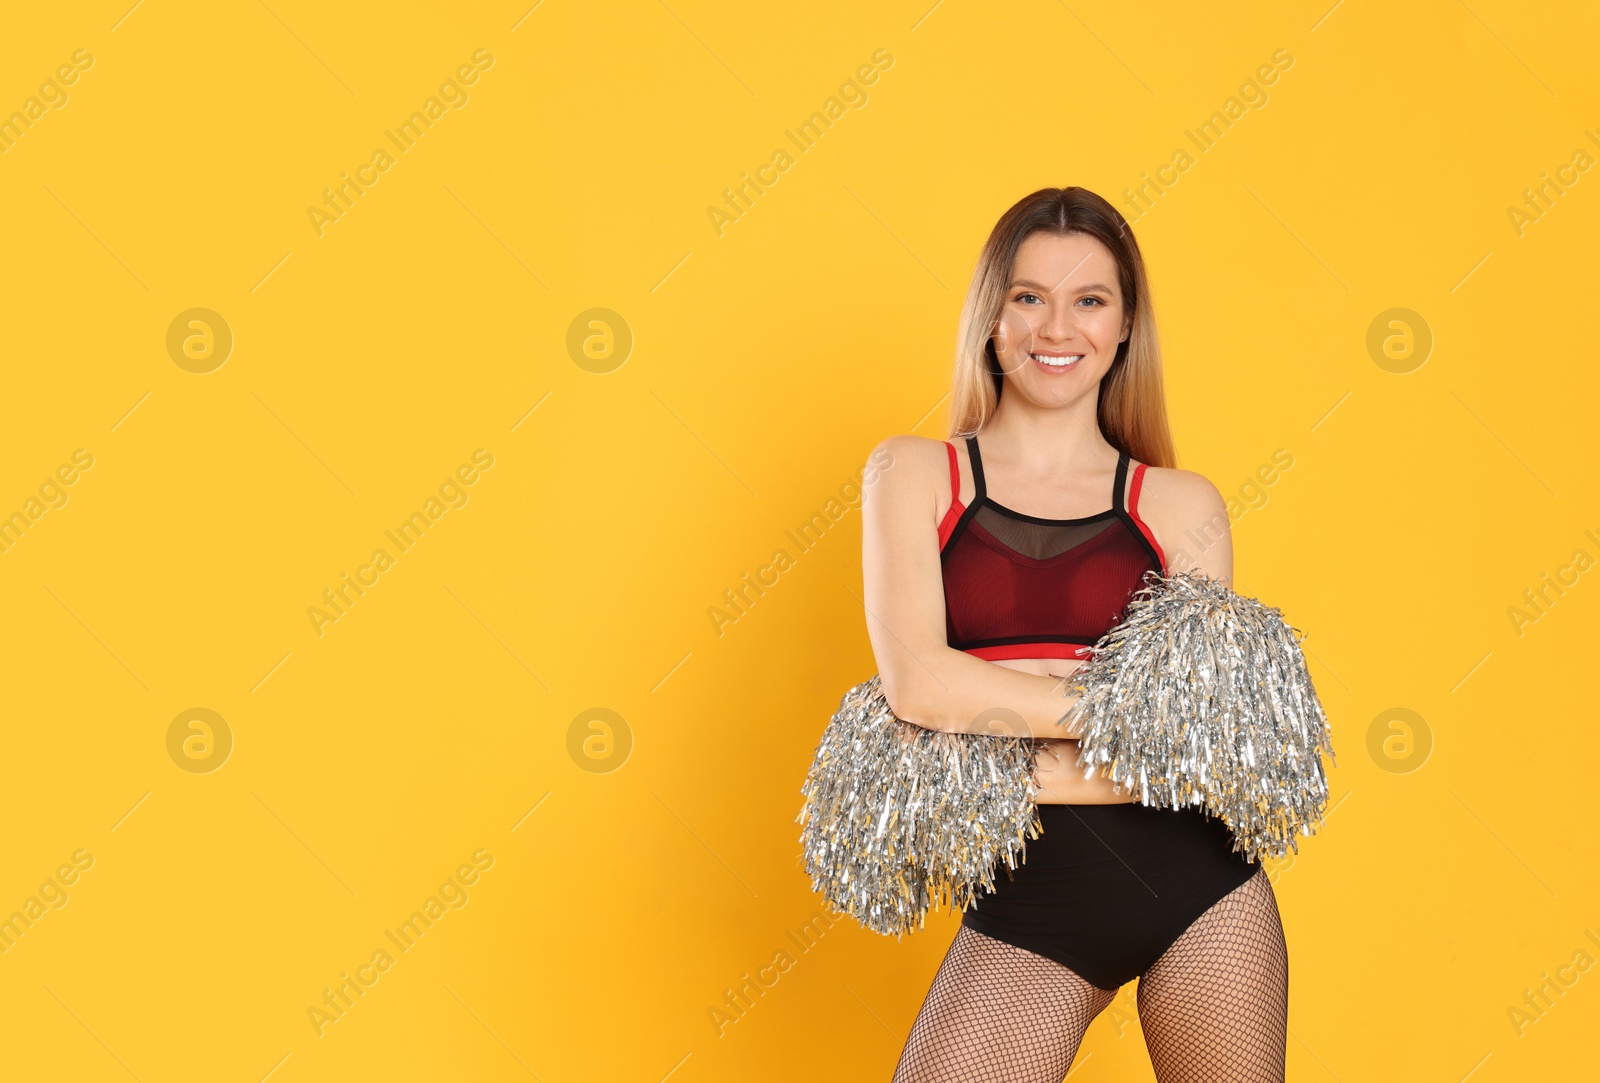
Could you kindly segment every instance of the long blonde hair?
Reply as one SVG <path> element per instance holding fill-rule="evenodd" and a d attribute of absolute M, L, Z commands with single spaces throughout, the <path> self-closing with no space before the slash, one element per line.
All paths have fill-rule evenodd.
<path fill-rule="evenodd" d="M 1104 439 L 1135 460 L 1157 467 L 1175 467 L 1176 457 L 1166 411 L 1158 333 L 1142 256 L 1129 224 L 1116 209 L 1099 195 L 1079 187 L 1040 189 L 1017 202 L 998 221 L 981 252 L 960 317 L 953 376 L 950 438 L 976 435 L 995 412 L 1004 380 L 992 340 L 1003 306 L 1017 251 L 1027 237 L 1037 232 L 1090 235 L 1105 245 L 1115 259 L 1123 302 L 1132 311 L 1132 326 L 1100 386 L 1096 417 Z"/>

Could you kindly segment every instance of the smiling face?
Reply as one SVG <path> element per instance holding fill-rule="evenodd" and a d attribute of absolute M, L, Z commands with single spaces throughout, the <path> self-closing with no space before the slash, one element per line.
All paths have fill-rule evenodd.
<path fill-rule="evenodd" d="M 995 350 L 1008 388 L 1040 406 L 1062 406 L 1093 392 L 1114 361 L 1120 342 L 1127 338 L 1133 321 L 1120 290 L 1116 262 L 1110 251 L 1097 239 L 1081 232 L 1065 235 L 1037 232 L 1024 239 L 1016 257 L 994 337 Z"/>

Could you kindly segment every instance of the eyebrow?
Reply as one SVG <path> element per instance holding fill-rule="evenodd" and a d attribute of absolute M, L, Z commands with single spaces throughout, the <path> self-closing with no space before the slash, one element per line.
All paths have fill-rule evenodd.
<path fill-rule="evenodd" d="M 1114 293 L 1111 287 L 1098 283 L 1091 283 L 1076 288 L 1078 293 L 1093 292 Z M 1031 280 L 1019 279 L 1010 283 L 1008 290 L 1024 286 L 1030 287 L 1048 292 L 1050 288 Z"/>

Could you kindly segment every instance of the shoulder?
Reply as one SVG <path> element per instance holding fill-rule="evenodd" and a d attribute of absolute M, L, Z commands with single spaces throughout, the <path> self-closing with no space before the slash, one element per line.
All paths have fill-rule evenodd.
<path fill-rule="evenodd" d="M 944 441 L 912 434 L 896 434 L 881 440 L 869 455 L 865 469 L 867 476 L 895 474 L 899 484 L 918 484 L 930 477 L 949 478 L 948 452 Z"/>
<path fill-rule="evenodd" d="M 876 509 L 875 514 L 905 515 L 908 520 L 921 518 L 931 506 L 935 511 L 949 504 L 951 487 L 948 454 L 944 441 L 912 434 L 897 434 L 883 439 L 873 448 L 862 470 L 862 487 L 867 504 Z"/>
<path fill-rule="evenodd" d="M 1197 568 L 1212 576 L 1231 583 L 1232 571 L 1231 525 L 1226 502 L 1215 485 L 1202 474 L 1182 469 L 1146 467 L 1136 513 L 1153 530 L 1164 552 L 1169 572 Z"/>
<path fill-rule="evenodd" d="M 1146 466 L 1136 504 L 1136 515 L 1150 525 L 1162 539 L 1179 539 L 1199 528 L 1207 538 L 1229 533 L 1230 521 L 1225 500 L 1215 485 L 1203 475 L 1189 470 Z"/>
<path fill-rule="evenodd" d="M 1144 472 L 1138 506 L 1142 518 L 1154 515 L 1185 520 L 1208 517 L 1215 512 L 1226 513 L 1226 503 L 1216 486 L 1205 476 L 1193 471 L 1175 468 L 1161 468 L 1147 466 Z"/>

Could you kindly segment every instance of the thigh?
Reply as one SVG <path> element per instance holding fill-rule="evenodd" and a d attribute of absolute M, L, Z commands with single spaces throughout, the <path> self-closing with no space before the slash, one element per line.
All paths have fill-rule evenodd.
<path fill-rule="evenodd" d="M 1139 980 L 1138 1014 L 1159 1083 L 1185 1083 L 1223 1079 L 1244 1083 L 1284 1080 L 1288 982 L 1287 950 L 1275 897 L 1263 869 L 1206 911 L 1161 956 Z"/>
<path fill-rule="evenodd" d="M 894 1083 L 927 1083 L 989 1081 L 1011 1083 L 1060 1083 L 1070 1066 L 1088 1024 L 1116 995 L 1096 987 L 1055 961 L 962 926 L 958 931 L 934 979 L 909 1036 L 893 1078 Z"/>

